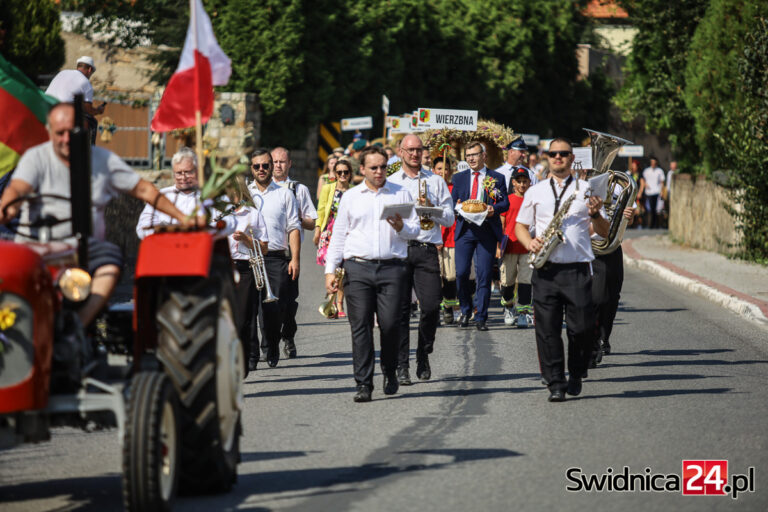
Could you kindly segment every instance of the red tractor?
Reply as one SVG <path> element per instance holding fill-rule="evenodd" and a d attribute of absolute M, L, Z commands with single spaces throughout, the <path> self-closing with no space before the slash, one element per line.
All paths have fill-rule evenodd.
<path fill-rule="evenodd" d="M 169 510 L 178 491 L 192 493 L 227 491 L 235 481 L 240 454 L 242 387 L 244 365 L 242 348 L 236 332 L 232 266 L 226 240 L 209 230 L 150 235 L 140 246 L 135 276 L 133 305 L 112 308 L 104 313 L 106 335 L 92 336 L 85 332 L 76 314 L 77 305 L 88 296 L 87 244 L 80 242 L 77 249 L 61 241 L 37 240 L 27 244 L 0 240 L 0 448 L 50 439 L 50 427 L 64 425 L 86 428 L 116 426 L 122 443 L 124 505 L 127 510 Z M 86 240 L 90 229 L 90 155 L 86 133 L 76 125 L 72 133 L 71 188 L 72 219 L 44 219 L 35 225 L 41 235 L 56 223 L 71 222 L 77 240 Z M 54 198 L 36 195 L 21 197 L 19 201 L 46 201 Z"/>

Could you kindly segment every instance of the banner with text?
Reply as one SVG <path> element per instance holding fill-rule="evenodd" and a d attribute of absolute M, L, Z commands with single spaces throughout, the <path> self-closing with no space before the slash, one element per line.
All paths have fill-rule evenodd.
<path fill-rule="evenodd" d="M 360 130 L 371 129 L 373 126 L 373 120 L 372 116 L 367 116 L 363 117 L 341 119 L 341 130 L 344 131 Z"/>
<path fill-rule="evenodd" d="M 419 108 L 417 121 L 419 128 L 425 129 L 441 129 L 445 128 L 463 131 L 477 131 L 478 111 L 474 110 L 441 109 L 427 108 Z"/>

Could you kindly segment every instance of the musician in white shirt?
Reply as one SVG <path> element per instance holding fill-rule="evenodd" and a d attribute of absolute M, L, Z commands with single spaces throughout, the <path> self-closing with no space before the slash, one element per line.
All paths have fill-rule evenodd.
<path fill-rule="evenodd" d="M 375 311 L 379 323 L 381 344 L 380 359 L 384 382 L 384 393 L 390 395 L 396 393 L 399 386 L 396 376 L 398 348 L 400 338 L 402 305 L 407 274 L 405 261 L 408 256 L 407 240 L 416 240 L 420 233 L 418 218 L 413 210 L 408 218 L 404 219 L 397 215 L 380 220 L 384 205 L 411 203 L 415 200 L 406 189 L 387 180 L 387 155 L 380 147 L 372 146 L 364 149 L 360 156 L 360 169 L 365 178 L 363 183 L 345 192 L 340 202 L 333 233 L 326 257 L 326 289 L 331 294 L 339 289 L 334 272 L 343 265 L 345 272 L 344 284 L 348 318 L 351 326 L 354 373 L 357 389 L 354 402 L 369 402 L 373 388 L 374 356 L 373 328 Z"/>
<path fill-rule="evenodd" d="M 275 147 L 271 152 L 273 163 L 273 181 L 279 185 L 289 189 L 297 200 L 298 211 L 301 223 L 300 236 L 300 243 L 304 242 L 304 230 L 314 230 L 318 215 L 311 198 L 309 190 L 306 186 L 290 178 L 289 174 L 292 164 L 289 151 L 282 147 Z M 295 317 L 298 310 L 299 278 L 289 281 L 290 289 L 285 317 L 281 329 L 281 337 L 284 344 L 283 350 L 286 357 L 293 358 L 297 356 L 295 337 L 297 330 L 297 325 Z"/>
<path fill-rule="evenodd" d="M 658 165 L 658 161 L 654 156 L 650 156 L 650 166 L 643 170 L 642 176 L 645 183 L 644 194 L 646 201 L 646 207 L 647 211 L 650 216 L 648 226 L 652 229 L 659 227 L 658 220 L 658 203 L 665 181 L 665 173 Z"/>
<path fill-rule="evenodd" d="M 544 240 L 541 238 L 554 216 L 572 195 L 576 194 L 561 225 L 565 241 L 554 249 L 543 267 L 533 270 L 532 280 L 536 338 L 541 371 L 550 391 L 549 402 L 563 402 L 566 394 L 578 395 L 581 391 L 583 377 L 587 370 L 594 336 L 595 319 L 591 291 L 591 262 L 594 258 L 590 238 L 591 230 L 602 236 L 607 236 L 610 223 L 600 215 L 602 201 L 597 197 L 590 197 L 590 184 L 571 175 L 571 165 L 574 158 L 571 143 L 564 139 L 557 138 L 552 141 L 548 152 L 551 177 L 528 189 L 517 217 L 515 234 L 526 249 L 535 253 L 542 249 Z M 569 380 L 565 384 L 565 354 L 561 334 L 564 307 L 569 341 L 568 356 Z M 532 238 L 528 228 L 535 226 L 536 238 Z"/>
<path fill-rule="evenodd" d="M 402 164 L 401 169 L 388 177 L 388 181 L 406 188 L 414 199 L 420 197 L 419 185 L 425 186 L 429 202 L 443 211 L 429 219 L 435 224 L 428 230 L 421 229 L 417 238 L 408 242 L 408 257 L 406 261 L 407 277 L 402 315 L 402 329 L 397 368 L 397 377 L 400 385 L 411 385 L 409 371 L 410 339 L 410 301 L 411 287 L 415 290 L 421 310 L 418 331 L 418 342 L 416 354 L 417 365 L 416 376 L 422 380 L 430 380 L 431 372 L 428 356 L 432 352 L 439 319 L 442 296 L 442 283 L 440 277 L 440 265 L 437 246 L 443 244 L 441 226 L 451 227 L 455 220 L 452 198 L 445 181 L 442 177 L 422 168 L 423 154 L 428 152 L 417 135 L 409 134 L 404 137 L 399 148 Z"/>
<path fill-rule="evenodd" d="M 281 329 L 291 297 L 290 279 L 297 280 L 299 275 L 300 239 L 299 231 L 301 227 L 296 199 L 291 191 L 278 185 L 272 180 L 273 162 L 270 152 L 265 149 L 257 149 L 251 155 L 251 171 L 255 179 L 249 187 L 254 203 L 260 210 L 266 224 L 268 235 L 268 250 L 264 257 L 270 285 L 274 294 L 280 299 L 276 302 L 264 303 L 261 316 L 262 320 L 262 336 L 261 349 L 269 366 L 274 367 L 278 364 Z M 256 344 L 251 347 L 249 366 L 255 368 L 260 348 Z"/>

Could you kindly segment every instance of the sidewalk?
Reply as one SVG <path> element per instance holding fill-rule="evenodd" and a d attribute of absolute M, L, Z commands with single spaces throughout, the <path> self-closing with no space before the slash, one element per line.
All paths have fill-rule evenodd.
<path fill-rule="evenodd" d="M 643 236 L 630 236 L 625 238 L 622 244 L 625 265 L 641 269 L 665 279 L 675 285 L 713 301 L 733 311 L 743 317 L 768 327 L 768 267 L 729 258 L 716 253 L 684 247 L 672 242 L 666 234 L 652 234 Z"/>

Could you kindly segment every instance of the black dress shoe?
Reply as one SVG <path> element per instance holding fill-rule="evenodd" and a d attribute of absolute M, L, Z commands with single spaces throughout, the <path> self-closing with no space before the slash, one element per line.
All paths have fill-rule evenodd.
<path fill-rule="evenodd" d="M 412 383 L 409 372 L 409 368 L 398 368 L 396 374 L 399 385 L 408 386 L 412 385 Z"/>
<path fill-rule="evenodd" d="M 564 393 L 562 389 L 557 389 L 552 391 L 548 399 L 549 402 L 564 402 L 566 398 Z"/>
<path fill-rule="evenodd" d="M 481 321 L 480 321 L 476 323 L 476 329 L 479 331 L 487 331 L 489 330 L 485 322 Z"/>
<path fill-rule="evenodd" d="M 353 397 L 354 402 L 360 403 L 365 402 L 370 402 L 372 398 L 371 399 L 372 390 L 370 386 L 364 385 L 359 385 L 357 389 L 357 393 Z"/>
<path fill-rule="evenodd" d="M 431 376 L 431 370 L 428 358 L 425 354 L 422 359 L 417 361 L 417 368 L 416 373 L 417 377 L 421 380 L 430 380 Z"/>
<path fill-rule="evenodd" d="M 297 356 L 297 352 L 295 344 L 293 340 L 284 339 L 284 344 L 283 351 L 286 358 L 294 358 Z"/>
<path fill-rule="evenodd" d="M 466 315 L 462 314 L 461 314 L 457 322 L 457 326 L 461 328 L 465 328 L 469 326 L 469 319 Z"/>
<path fill-rule="evenodd" d="M 276 351 L 277 353 L 273 355 L 268 355 L 267 358 L 267 362 L 269 367 L 273 368 L 277 366 L 279 359 L 279 351 Z"/>
<path fill-rule="evenodd" d="M 604 355 L 609 355 L 611 352 L 611 346 L 608 340 L 604 340 L 603 343 L 602 348 L 603 350 L 602 351 Z"/>
<path fill-rule="evenodd" d="M 589 369 L 593 369 L 597 367 L 597 354 L 596 352 L 591 354 L 588 367 Z"/>
<path fill-rule="evenodd" d="M 248 365 L 248 370 L 251 371 L 256 371 L 258 362 L 258 358 L 249 358 Z"/>
<path fill-rule="evenodd" d="M 452 308 L 444 308 L 443 313 L 443 322 L 445 325 L 449 325 L 454 323 L 454 319 L 453 312 Z"/>
<path fill-rule="evenodd" d="M 396 375 L 392 374 L 393 375 L 384 375 L 383 387 L 384 393 L 386 395 L 393 395 L 398 392 L 399 387 L 399 383 Z"/>
<path fill-rule="evenodd" d="M 577 396 L 581 393 L 582 389 L 582 379 L 575 377 L 569 377 L 568 384 L 566 391 L 569 395 Z"/>

